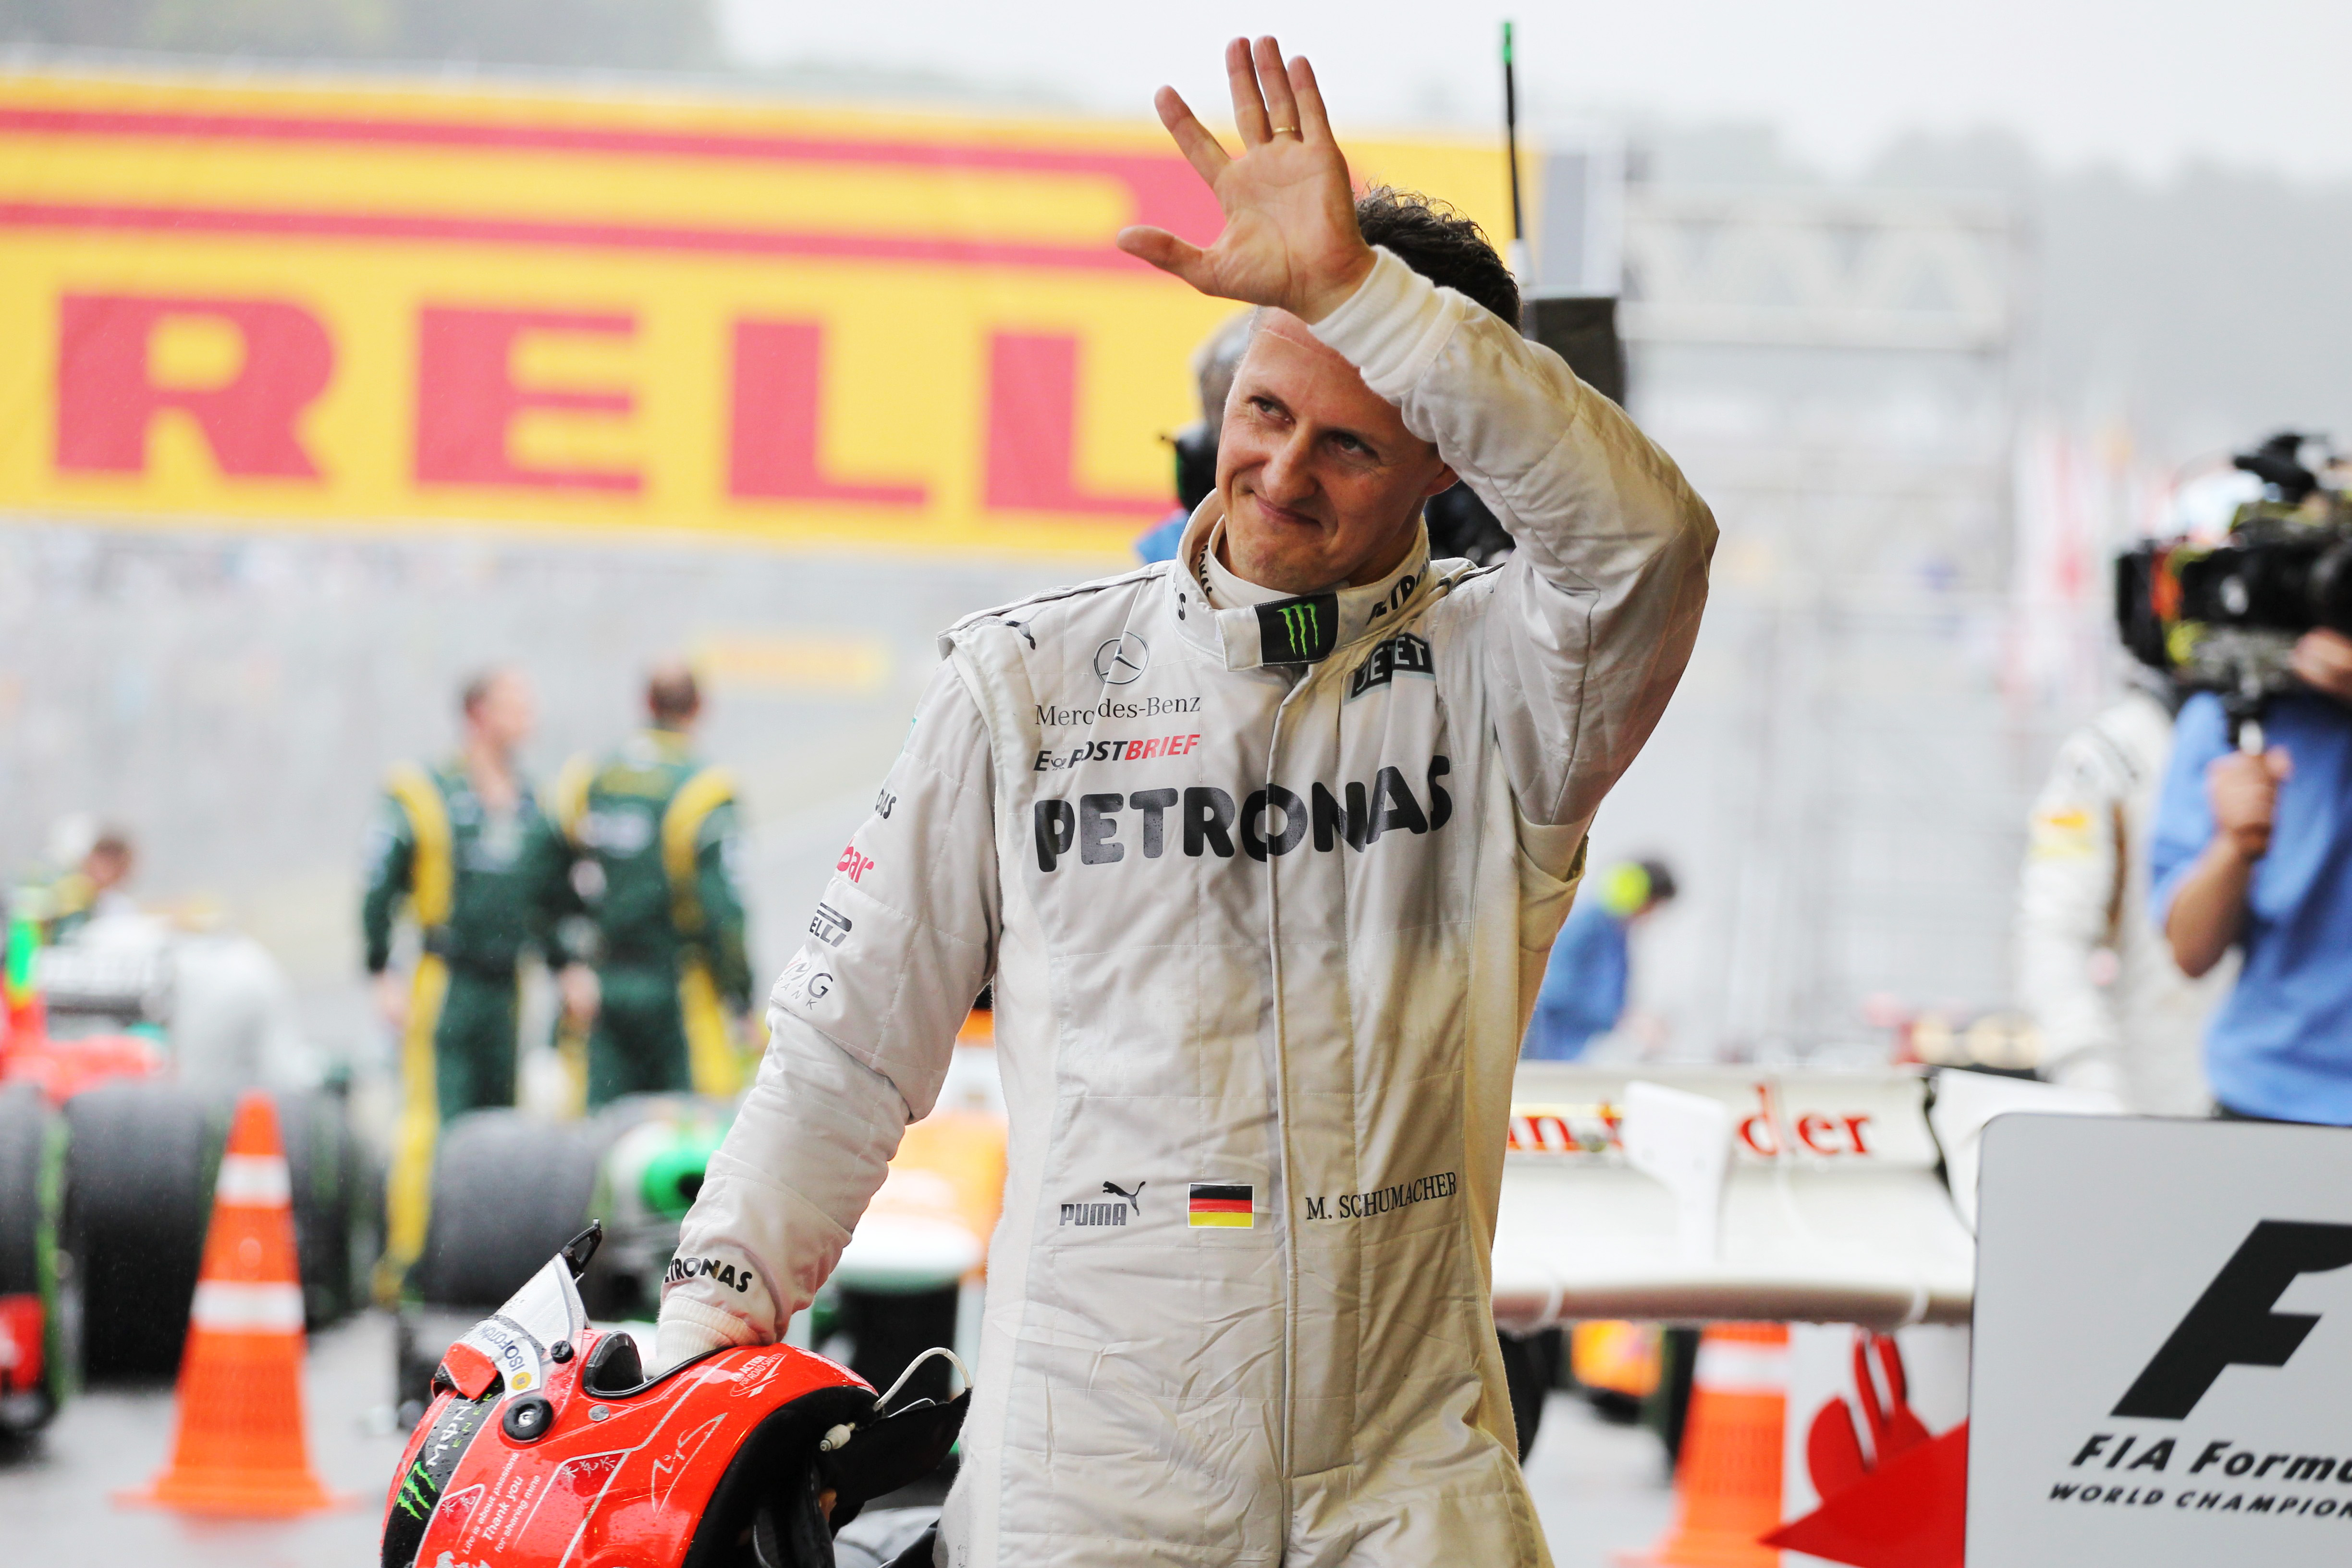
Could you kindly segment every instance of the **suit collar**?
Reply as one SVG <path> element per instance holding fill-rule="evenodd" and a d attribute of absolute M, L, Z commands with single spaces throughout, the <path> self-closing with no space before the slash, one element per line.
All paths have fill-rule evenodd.
<path fill-rule="evenodd" d="M 1213 494 L 1197 508 L 1187 524 L 1173 567 L 1167 578 L 1184 637 L 1233 669 L 1315 664 L 1385 633 L 1403 610 L 1426 590 L 1430 574 L 1426 523 L 1419 525 L 1415 542 L 1397 569 L 1377 583 L 1337 591 L 1220 608 L 1209 604 L 1200 568 L 1204 550 L 1223 516 L 1220 500 Z"/>

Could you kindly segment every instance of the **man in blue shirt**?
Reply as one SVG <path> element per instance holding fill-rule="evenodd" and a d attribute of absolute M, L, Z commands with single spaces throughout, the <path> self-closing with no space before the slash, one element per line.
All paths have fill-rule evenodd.
<path fill-rule="evenodd" d="M 1629 933 L 1633 924 L 1675 895 L 1673 874 L 1659 861 L 1644 860 L 1613 865 L 1595 878 L 1597 897 L 1579 900 L 1554 943 L 1521 1055 L 1527 1059 L 1571 1060 L 1581 1055 L 1594 1037 L 1614 1029 L 1624 1011 L 1629 978 Z"/>
<path fill-rule="evenodd" d="M 2205 1051 L 2207 1076 L 2224 1112 L 2252 1118 L 2352 1125 L 2352 638 L 2322 629 L 2297 642 L 2291 668 L 2309 689 L 2273 699 L 2262 716 L 2268 749 L 2261 756 L 2237 751 L 2218 698 L 2200 693 L 2183 708 L 2151 843 L 2151 910 L 2182 970 L 2193 977 L 2210 970 L 2233 944 L 2243 948 L 2244 968 L 2208 1028 Z"/>
<path fill-rule="evenodd" d="M 1190 519 L 1190 510 L 1180 505 L 1169 516 L 1137 538 L 1135 547 L 1139 560 L 1146 565 L 1174 559 L 1183 530 Z"/>

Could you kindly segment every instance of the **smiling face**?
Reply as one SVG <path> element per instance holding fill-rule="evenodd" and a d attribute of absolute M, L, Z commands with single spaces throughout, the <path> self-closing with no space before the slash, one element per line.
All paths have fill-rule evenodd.
<path fill-rule="evenodd" d="M 1400 564 L 1413 543 L 1421 503 L 1455 481 L 1433 445 L 1410 434 L 1398 409 L 1367 387 L 1357 370 L 1288 312 L 1268 309 L 1242 362 L 1225 411 L 1218 451 L 1218 491 L 1225 508 L 1224 563 L 1245 581 L 1296 595 L 1377 582 Z"/>

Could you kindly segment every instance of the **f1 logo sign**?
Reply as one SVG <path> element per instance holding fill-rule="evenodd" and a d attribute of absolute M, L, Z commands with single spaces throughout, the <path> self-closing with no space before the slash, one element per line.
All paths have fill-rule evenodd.
<path fill-rule="evenodd" d="M 2229 1365 L 2284 1367 L 2319 1321 L 2316 1315 L 2273 1312 L 2272 1307 L 2297 1277 L 2352 1266 L 2352 1226 L 2267 1220 L 2259 1222 L 2112 1411 L 2116 1416 L 2184 1419 Z"/>

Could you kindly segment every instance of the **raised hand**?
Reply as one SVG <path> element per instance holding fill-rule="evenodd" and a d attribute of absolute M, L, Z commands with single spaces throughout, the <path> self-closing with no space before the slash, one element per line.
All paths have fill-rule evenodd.
<path fill-rule="evenodd" d="M 1357 226 L 1348 166 L 1333 138 L 1311 67 L 1303 56 L 1285 63 L 1273 37 L 1235 40 L 1227 45 L 1226 64 L 1243 152 L 1231 158 L 1172 88 L 1161 88 L 1154 100 L 1160 118 L 1186 158 L 1213 190 L 1226 217 L 1223 231 L 1205 251 L 1157 226 L 1129 226 L 1117 236 L 1119 247 L 1210 295 L 1286 310 L 1313 323 L 1352 295 L 1375 261 Z"/>
<path fill-rule="evenodd" d="M 2209 764 L 2206 776 L 2210 806 L 2215 821 L 2217 839 L 2226 839 L 2245 861 L 2259 859 L 2267 853 L 2273 828 L 2278 788 L 2292 773 L 2292 759 L 2285 748 L 2273 747 L 2260 756 L 2231 751 Z"/>

